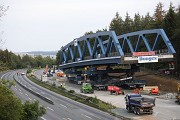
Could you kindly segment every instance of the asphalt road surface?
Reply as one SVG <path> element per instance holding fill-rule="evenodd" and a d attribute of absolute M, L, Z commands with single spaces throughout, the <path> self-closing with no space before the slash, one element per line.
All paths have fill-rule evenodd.
<path fill-rule="evenodd" d="M 27 91 L 19 85 L 17 83 L 16 85 L 12 87 L 12 89 L 17 96 L 24 102 L 28 100 L 32 102 L 36 100 L 38 100 L 40 104 L 46 108 L 47 112 L 44 116 L 43 116 L 38 119 L 45 120 L 119 120 L 119 118 L 114 117 L 107 113 L 103 112 L 99 110 L 88 106 L 77 102 L 70 99 L 57 94 L 39 86 L 29 80 L 28 79 L 25 75 L 17 75 L 16 72 L 18 71 L 8 71 L 10 72 L 2 73 L 0 74 L 0 78 L 3 79 L 12 80 L 16 79 L 16 80 L 20 81 L 20 83 L 36 92 L 37 92 L 42 95 L 49 98 L 50 99 L 54 102 L 54 105 L 52 105 L 36 96 L 31 93 Z"/>

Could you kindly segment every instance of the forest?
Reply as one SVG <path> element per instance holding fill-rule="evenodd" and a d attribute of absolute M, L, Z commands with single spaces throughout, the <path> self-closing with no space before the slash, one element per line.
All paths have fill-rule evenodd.
<path fill-rule="evenodd" d="M 25 55 L 21 57 L 20 56 L 15 54 L 11 52 L 6 49 L 7 50 L 0 50 L 0 71 L 11 69 L 17 69 L 28 68 L 32 68 L 45 67 L 47 63 L 50 67 L 51 66 L 55 64 L 55 59 L 51 59 L 49 56 L 44 58 L 40 55 L 34 58 L 28 55 Z"/>

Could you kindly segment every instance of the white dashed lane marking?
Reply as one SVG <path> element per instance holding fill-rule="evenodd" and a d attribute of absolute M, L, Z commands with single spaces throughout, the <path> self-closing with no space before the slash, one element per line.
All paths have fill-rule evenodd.
<path fill-rule="evenodd" d="M 48 107 L 47 107 L 49 110 L 54 111 L 52 108 Z"/>

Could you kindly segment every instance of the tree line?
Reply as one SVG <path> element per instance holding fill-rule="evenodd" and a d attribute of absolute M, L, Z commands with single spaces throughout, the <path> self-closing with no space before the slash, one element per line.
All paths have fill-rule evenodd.
<path fill-rule="evenodd" d="M 51 66 L 55 64 L 55 60 L 50 58 L 49 56 L 48 56 L 44 58 L 40 55 L 36 57 L 34 57 L 34 58 L 28 55 L 23 55 L 25 56 L 20 57 L 20 55 L 17 55 L 12 52 L 7 50 L 8 49 L 4 50 L 1 50 L 0 48 L 0 71 L 2 71 L 8 69 L 17 69 L 28 68 L 45 67 L 47 63 L 50 67 Z"/>
<path fill-rule="evenodd" d="M 148 13 L 145 15 L 140 15 L 139 13 L 135 13 L 134 17 L 132 19 L 129 15 L 127 11 L 127 14 L 126 12 L 125 19 L 117 12 L 116 12 L 115 16 L 111 21 L 109 25 L 109 30 L 115 31 L 116 34 L 119 35 L 132 32 L 141 30 L 156 29 L 164 29 L 173 46 L 174 47 L 176 52 L 176 56 L 175 65 L 177 73 L 180 73 L 180 46 L 179 48 L 180 42 L 180 6 L 177 8 L 174 7 L 172 3 L 170 3 L 169 8 L 166 12 L 163 7 L 164 7 L 162 3 L 160 2 L 155 6 L 154 13 L 151 17 L 150 13 Z M 84 34 L 85 35 L 94 33 L 93 31 L 89 31 Z M 105 29 L 95 31 L 98 32 L 103 31 L 107 31 L 106 27 Z M 59 61 L 60 57 L 56 57 L 57 61 Z M 60 52 L 62 51 L 59 50 L 57 55 L 60 55 Z M 165 64 L 160 64 L 158 65 L 162 66 Z M 148 66 L 151 67 L 152 67 L 152 65 Z M 156 67 L 154 64 L 153 67 Z"/>

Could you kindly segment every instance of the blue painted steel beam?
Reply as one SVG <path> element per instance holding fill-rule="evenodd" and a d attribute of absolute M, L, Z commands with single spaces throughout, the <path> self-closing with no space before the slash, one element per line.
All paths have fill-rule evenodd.
<path fill-rule="evenodd" d="M 122 60 L 121 60 L 124 56 L 125 53 L 124 50 L 125 47 L 129 47 L 131 55 L 134 52 L 140 51 L 139 47 L 141 42 L 144 42 L 144 46 L 147 50 L 148 51 L 155 51 L 158 45 L 159 39 L 161 36 L 168 50 L 168 53 L 172 54 L 176 53 L 173 47 L 165 33 L 164 30 L 160 29 L 155 29 L 153 30 L 146 30 L 129 33 L 123 35 L 117 36 L 116 35 L 114 31 L 110 31 L 100 32 L 93 34 L 88 35 L 77 38 L 77 44 L 78 45 L 74 46 L 74 41 L 71 42 L 65 46 L 61 48 L 62 54 L 62 58 L 60 62 L 62 64 L 61 67 L 65 66 L 68 67 L 74 67 L 84 65 L 105 64 L 123 64 Z M 152 45 L 151 47 L 147 38 L 146 35 L 150 35 L 148 34 L 155 34 L 157 35 L 154 41 L 153 47 Z M 134 49 L 132 43 L 131 37 L 135 37 L 133 36 L 138 36 L 136 43 L 134 41 L 135 47 Z M 102 38 L 104 36 L 109 36 L 108 40 L 103 41 Z M 90 39 L 91 39 L 95 40 L 93 44 L 90 44 Z M 123 45 L 121 46 L 119 42 L 119 40 L 123 40 Z M 115 58 L 109 57 L 113 55 L 117 58 Z M 78 61 L 76 60 L 77 58 L 77 51 L 78 53 Z M 71 48 L 75 47 L 74 48 L 74 49 Z M 101 58 L 104 57 L 104 59 Z"/>
<path fill-rule="evenodd" d="M 86 60 L 74 62 L 62 64 L 60 66 L 61 69 L 66 69 L 75 67 L 79 67 L 82 66 L 80 67 L 86 66 L 101 65 L 116 64 L 121 64 L 122 62 L 120 57 L 118 56 L 114 57 L 112 57 L 102 58 L 90 60 Z"/>
<path fill-rule="evenodd" d="M 148 41 L 144 35 L 141 35 L 142 38 L 148 51 L 148 52 L 152 51 L 150 47 L 150 45 Z"/>

